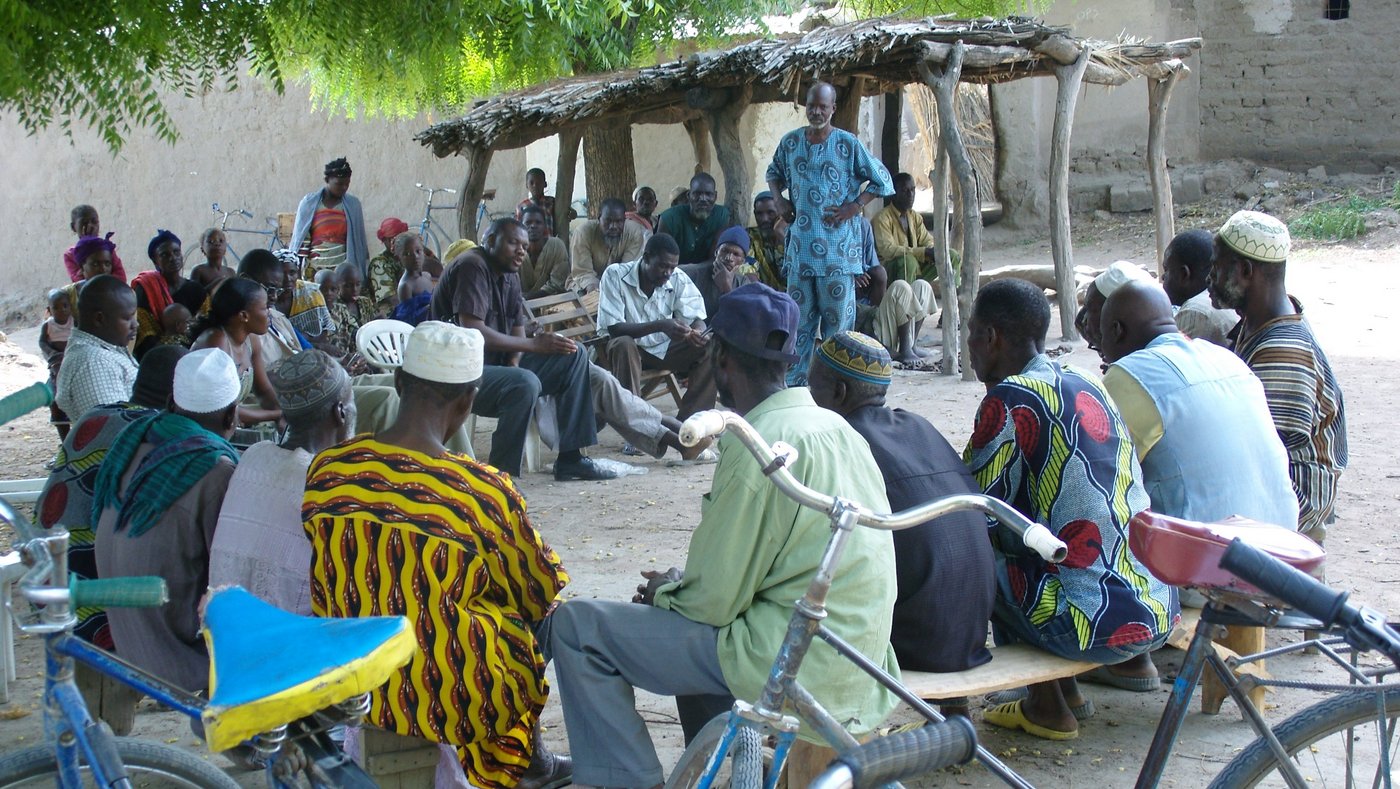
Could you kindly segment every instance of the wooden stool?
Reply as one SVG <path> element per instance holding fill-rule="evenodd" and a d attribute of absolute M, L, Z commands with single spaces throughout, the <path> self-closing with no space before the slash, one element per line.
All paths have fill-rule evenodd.
<path fill-rule="evenodd" d="M 1265 647 L 1265 627 L 1228 626 L 1226 635 L 1214 641 L 1217 646 L 1226 648 L 1239 655 L 1247 655 L 1263 651 Z M 1223 702 L 1228 696 L 1228 691 L 1208 665 L 1203 672 L 1201 687 L 1201 711 L 1206 714 L 1218 714 Z M 1264 677 L 1265 661 L 1259 660 L 1235 668 L 1234 673 L 1238 676 L 1249 673 L 1257 673 Z M 1262 712 L 1265 699 L 1266 687 L 1256 685 L 1247 694 L 1252 704 Z"/>
<path fill-rule="evenodd" d="M 112 678 L 107 676 L 80 662 L 75 662 L 75 681 L 92 716 L 107 722 L 117 736 L 127 736 L 134 726 L 135 709 L 144 694 Z"/>
<path fill-rule="evenodd" d="M 364 771 L 383 789 L 433 789 L 440 752 L 438 744 L 420 738 L 405 736 L 365 725 L 362 730 L 362 755 Z"/>

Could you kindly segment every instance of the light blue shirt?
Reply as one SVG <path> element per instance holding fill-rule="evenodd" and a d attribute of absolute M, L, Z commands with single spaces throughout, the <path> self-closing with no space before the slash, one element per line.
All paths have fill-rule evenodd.
<path fill-rule="evenodd" d="M 781 140 L 766 174 L 766 180 L 785 182 L 797 218 L 788 231 L 784 264 L 789 276 L 818 277 L 861 274 L 865 269 L 865 254 L 861 224 L 858 217 L 832 227 L 823 221 L 827 209 L 856 200 L 864 190 L 879 198 L 894 194 L 892 180 L 885 166 L 871 155 L 856 136 L 835 127 L 825 141 L 813 145 L 806 138 L 806 128 L 790 131 Z"/>
<path fill-rule="evenodd" d="M 1234 353 L 1218 346 L 1174 332 L 1157 337 L 1142 349 L 1123 357 L 1109 367 L 1103 382 L 1125 419 L 1141 463 L 1144 483 L 1154 512 L 1199 521 L 1213 521 L 1236 515 L 1296 529 L 1298 504 L 1288 475 L 1288 457 L 1272 421 L 1262 383 Z"/>

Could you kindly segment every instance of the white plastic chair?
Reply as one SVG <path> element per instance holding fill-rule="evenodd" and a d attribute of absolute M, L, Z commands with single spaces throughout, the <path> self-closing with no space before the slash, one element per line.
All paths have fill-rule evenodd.
<path fill-rule="evenodd" d="M 414 327 L 406 322 L 389 319 L 377 319 L 364 324 L 358 330 L 355 338 L 357 350 L 368 362 L 383 372 L 392 372 L 402 365 L 402 352 L 407 339 Z"/>

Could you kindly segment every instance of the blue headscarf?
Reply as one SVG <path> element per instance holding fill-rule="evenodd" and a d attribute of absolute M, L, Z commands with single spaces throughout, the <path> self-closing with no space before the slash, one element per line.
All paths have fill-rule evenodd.
<path fill-rule="evenodd" d="M 181 244 L 180 239 L 170 231 L 163 229 L 158 229 L 157 233 L 150 241 L 147 248 L 148 258 L 154 262 L 156 249 L 163 244 L 172 241 L 177 244 Z"/>

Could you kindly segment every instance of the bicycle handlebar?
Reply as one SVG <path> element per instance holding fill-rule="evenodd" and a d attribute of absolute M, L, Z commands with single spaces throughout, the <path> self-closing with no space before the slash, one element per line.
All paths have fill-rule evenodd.
<path fill-rule="evenodd" d="M 31 385 L 0 399 L 0 425 L 10 422 L 30 412 L 49 405 L 53 402 L 54 396 L 52 390 L 46 382 L 37 382 Z"/>
<path fill-rule="evenodd" d="M 415 183 L 415 187 L 423 191 L 428 192 L 431 194 L 437 192 L 442 192 L 450 194 L 455 194 L 458 192 L 454 189 L 442 187 L 426 187 L 421 183 Z"/>
<path fill-rule="evenodd" d="M 809 785 L 812 789 L 867 789 L 917 777 L 949 766 L 967 763 L 975 754 L 977 741 L 975 729 L 966 717 L 954 716 L 942 722 L 926 725 L 915 730 L 885 737 L 878 737 L 847 754 L 840 756 Z"/>
<path fill-rule="evenodd" d="M 1220 559 L 1220 567 L 1321 622 L 1325 627 L 1343 629 L 1346 640 L 1357 649 L 1380 651 L 1400 667 L 1400 635 L 1387 626 L 1384 615 L 1372 609 L 1347 603 L 1349 593 L 1333 589 L 1265 552 L 1251 546 L 1235 538 Z"/>
<path fill-rule="evenodd" d="M 727 431 L 733 433 L 761 465 L 772 483 L 787 496 L 803 506 L 829 513 L 839 504 L 834 497 L 811 489 L 797 480 L 788 469 L 797 459 L 796 449 L 781 442 L 770 446 L 744 418 L 731 412 L 710 410 L 696 413 L 685 421 L 679 433 L 681 443 L 689 446 Z M 917 525 L 954 511 L 975 510 L 991 516 L 1020 535 L 1027 546 L 1048 562 L 1061 562 L 1067 555 L 1067 546 L 1044 526 L 1029 520 L 1002 500 L 979 494 L 962 494 L 940 498 L 898 513 L 877 514 L 862 506 L 858 509 L 857 520 L 860 525 L 883 530 L 897 530 Z"/>

